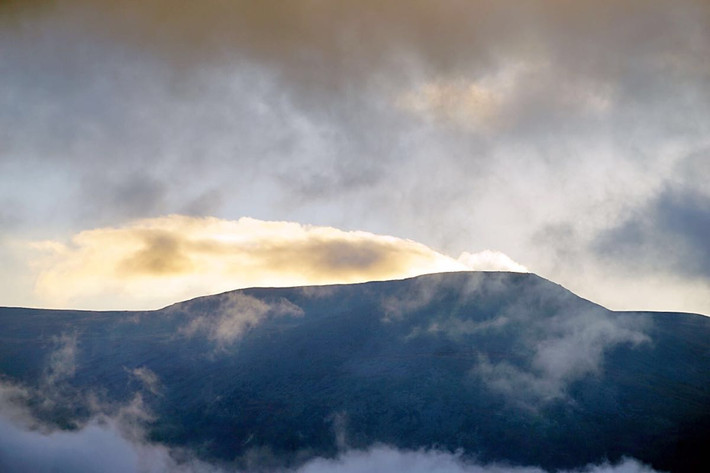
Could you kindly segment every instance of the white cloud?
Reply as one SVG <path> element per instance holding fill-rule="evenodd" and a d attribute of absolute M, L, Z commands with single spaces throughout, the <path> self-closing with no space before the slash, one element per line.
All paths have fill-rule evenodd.
<path fill-rule="evenodd" d="M 0 467 L 5 471 L 21 471 L 25 473 L 92 473 L 96 472 L 137 473 L 251 473 L 251 471 L 216 465 L 195 459 L 186 451 L 177 451 L 163 445 L 149 442 L 125 429 L 125 419 L 97 416 L 78 430 L 68 431 L 57 430 L 46 432 L 26 427 L 9 418 L 0 408 Z M 545 470 L 535 467 L 516 467 L 501 465 L 479 465 L 463 459 L 461 452 L 455 454 L 434 450 L 400 450 L 386 446 L 376 446 L 366 450 L 346 450 L 336 458 L 316 458 L 295 469 L 257 470 L 262 473 L 505 473 L 545 473 Z M 632 459 L 624 459 L 618 464 L 589 465 L 577 470 L 570 470 L 563 473 L 654 473 L 652 469 Z"/>
<path fill-rule="evenodd" d="M 484 250 L 484 251 L 472 254 L 468 252 L 463 252 L 457 260 L 464 264 L 472 270 L 483 271 L 500 271 L 523 272 L 530 272 L 526 267 L 514 261 L 502 252 L 490 250 Z"/>
<path fill-rule="evenodd" d="M 6 471 L 21 471 L 25 473 L 93 473 L 97 472 L 136 473 L 250 473 L 250 471 L 218 466 L 194 459 L 182 452 L 179 461 L 175 459 L 175 452 L 165 446 L 126 437 L 114 419 L 95 419 L 77 431 L 57 431 L 46 433 L 22 428 L 5 417 L 0 416 L 0 466 Z M 521 473 L 546 473 L 542 469 L 535 467 L 516 467 L 493 465 L 477 465 L 463 460 L 461 455 L 431 450 L 407 451 L 379 445 L 367 450 L 349 450 L 334 459 L 316 458 L 295 470 L 273 469 L 270 473 Z M 578 470 L 570 470 L 563 473 L 654 473 L 652 469 L 632 459 L 625 459 L 618 464 L 588 465 Z"/>
<path fill-rule="evenodd" d="M 545 473 L 545 470 L 535 467 L 528 467 L 497 465 L 477 465 L 463 460 L 460 454 L 454 454 L 432 450 L 406 451 L 384 446 L 380 446 L 365 450 L 355 450 L 346 452 L 335 459 L 317 459 L 310 462 L 296 472 L 299 473 L 430 473 Z M 560 473 L 584 472 L 589 473 L 651 473 L 655 471 L 632 459 L 625 459 L 618 464 L 587 465 L 581 469 L 560 471 Z"/>
<path fill-rule="evenodd" d="M 0 417 L 0 466 L 3 470 L 30 473 L 78 473 L 113 472 L 120 473 L 215 472 L 219 469 L 194 461 L 187 464 L 178 464 L 170 455 L 169 449 L 159 445 L 132 441 L 125 437 L 112 419 L 94 420 L 77 431 L 56 431 L 49 433 L 23 429 L 5 418 Z"/>

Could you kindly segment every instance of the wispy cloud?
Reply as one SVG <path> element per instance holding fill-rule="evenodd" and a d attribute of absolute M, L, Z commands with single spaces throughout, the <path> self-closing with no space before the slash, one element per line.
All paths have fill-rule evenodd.
<path fill-rule="evenodd" d="M 181 333 L 189 337 L 200 334 L 217 343 L 218 348 L 223 348 L 237 340 L 245 331 L 268 317 L 281 317 L 285 316 L 296 317 L 304 316 L 303 310 L 286 299 L 282 299 L 269 303 L 242 293 L 230 293 L 219 296 L 219 309 L 211 309 L 208 313 L 192 306 L 199 305 L 192 302 L 180 304 L 175 309 L 184 310 L 191 318 L 189 322 L 180 329 Z"/>
<path fill-rule="evenodd" d="M 164 473 L 171 472 L 196 473 L 216 473 L 223 470 L 194 459 L 179 462 L 174 459 L 170 450 L 162 445 L 148 442 L 144 438 L 136 416 L 145 417 L 145 412 L 140 403 L 132 402 L 113 416 L 98 414 L 80 428 L 73 430 L 60 430 L 47 426 L 42 426 L 40 421 L 34 419 L 31 428 L 5 414 L 8 409 L 20 410 L 22 406 L 13 406 L 2 400 L 0 407 L 0 467 L 5 471 L 21 471 L 30 473 L 55 472 L 87 473 L 100 471 L 122 473 Z"/>
<path fill-rule="evenodd" d="M 56 348 L 50 355 L 48 364 L 43 379 L 48 384 L 54 386 L 59 382 L 70 378 L 75 374 L 76 368 L 77 342 L 77 334 L 65 334 L 55 338 Z"/>
<path fill-rule="evenodd" d="M 154 395 L 159 395 L 161 390 L 161 385 L 160 381 L 158 377 L 153 371 L 146 367 L 139 367 L 129 371 L 135 378 L 139 380 L 148 391 Z"/>
<path fill-rule="evenodd" d="M 626 344 L 636 347 L 644 343 L 650 343 L 651 339 L 647 332 L 649 328 L 647 321 L 637 317 L 611 315 L 599 310 L 571 310 L 563 307 L 558 315 L 547 317 L 527 317 L 522 306 L 506 311 L 504 318 L 494 328 L 508 327 L 519 333 L 516 350 L 524 354 L 525 361 L 520 365 L 504 361 L 491 361 L 485 356 L 481 355 L 471 373 L 482 380 L 493 390 L 503 395 L 514 404 L 528 408 L 534 408 L 547 402 L 566 398 L 569 386 L 576 381 L 600 375 L 603 369 L 606 353 L 620 345 Z"/>

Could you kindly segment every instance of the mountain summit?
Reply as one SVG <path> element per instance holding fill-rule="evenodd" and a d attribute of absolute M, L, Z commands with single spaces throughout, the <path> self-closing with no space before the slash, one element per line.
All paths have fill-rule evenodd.
<path fill-rule="evenodd" d="M 710 318 L 687 313 L 612 312 L 531 273 L 464 272 L 427 275 L 405 280 L 331 286 L 247 289 L 194 299 L 151 312 L 95 312 L 0 308 L 0 370 L 3 386 L 21 390 L 19 401 L 38 423 L 57 429 L 76 430 L 100 413 L 113 416 L 141 412 L 135 419 L 152 442 L 178 448 L 208 462 L 240 466 L 298 465 L 314 457 L 332 457 L 344 450 L 382 444 L 402 449 L 438 448 L 482 461 L 558 469 L 633 457 L 658 469 L 676 472 L 709 471 L 710 425 Z"/>

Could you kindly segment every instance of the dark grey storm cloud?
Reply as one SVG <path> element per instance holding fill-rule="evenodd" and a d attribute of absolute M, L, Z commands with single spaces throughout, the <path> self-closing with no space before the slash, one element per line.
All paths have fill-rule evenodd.
<path fill-rule="evenodd" d="M 680 274 L 694 278 L 710 278 L 710 196 L 697 192 L 671 188 L 665 190 L 655 197 L 647 204 L 632 214 L 626 221 L 602 234 L 596 242 L 595 249 L 605 256 L 631 271 L 639 267 Z"/>
<path fill-rule="evenodd" d="M 200 132 L 244 134 L 244 123 L 259 115 L 224 89 L 215 91 L 243 117 L 235 122 L 222 115 L 212 102 L 201 119 L 186 125 L 164 101 L 184 101 L 191 113 L 200 114 L 206 88 L 215 90 L 214 82 L 203 77 L 230 73 L 224 64 L 237 64 L 242 76 L 245 65 L 256 64 L 260 73 L 248 75 L 238 96 L 259 94 L 270 81 L 278 90 L 267 90 L 266 107 L 273 107 L 275 94 L 285 94 L 287 107 L 293 107 L 315 124 L 318 138 L 328 143 L 325 149 L 304 150 L 310 157 L 297 156 L 296 166 L 281 171 L 282 184 L 295 181 L 293 192 L 309 195 L 375 182 L 382 169 L 377 162 L 391 159 L 411 122 L 402 123 L 384 102 L 388 93 L 398 93 L 421 82 L 443 78 L 477 80 L 512 64 L 535 63 L 505 109 L 506 134 L 526 141 L 552 132 L 580 136 L 601 125 L 597 119 L 576 115 L 569 105 L 609 91 L 614 97 L 614 106 L 622 108 L 611 124 L 625 128 L 643 113 L 652 112 L 651 121 L 674 103 L 709 99 L 697 80 L 708 76 L 703 60 L 707 55 L 707 7 L 704 2 L 677 2 L 671 12 L 659 2 L 490 2 L 335 2 L 222 2 L 211 0 L 180 9 L 166 0 L 120 2 L 67 0 L 42 8 L 29 8 L 4 35 L 17 46 L 5 54 L 11 97 L 22 99 L 43 93 L 45 100 L 12 102 L 17 115 L 30 114 L 34 128 L 28 138 L 19 131 L 20 144 L 30 143 L 33 135 L 42 134 L 47 147 L 42 154 L 60 153 L 59 160 L 83 156 L 87 162 L 112 160 L 110 167 L 120 169 L 128 162 L 171 162 L 159 135 L 189 133 L 189 127 L 200 123 Z M 448 136 L 464 149 L 444 147 L 464 170 L 487 148 L 479 137 Z M 188 138 L 179 151 L 185 161 L 209 160 L 214 149 L 201 149 L 211 136 Z M 304 140 L 303 129 L 282 138 L 269 135 L 267 128 L 259 138 L 266 137 L 289 148 Z M 248 156 L 233 148 L 227 160 L 251 167 Z M 287 152 L 274 145 L 280 164 L 288 163 Z M 338 159 L 312 157 L 319 152 L 338 155 Z M 677 115 L 672 121 L 684 124 L 693 117 Z M 573 152 L 560 156 L 548 155 L 548 159 L 573 159 Z M 571 87 L 567 94 L 559 87 L 560 77 Z M 174 143 L 185 136 L 166 136 Z M 156 104 L 147 98 L 165 97 Z M 109 156 L 95 156 L 98 149 Z"/>
<path fill-rule="evenodd" d="M 142 216 L 148 213 L 160 214 L 166 211 L 165 203 L 166 183 L 138 171 L 132 173 L 113 181 L 111 176 L 96 175 L 84 178 L 79 189 L 80 194 L 93 196 L 91 208 L 86 211 L 98 213 L 107 208 L 112 208 L 112 213 L 121 218 L 133 218 Z M 89 216 L 95 218 L 95 214 Z"/>
<path fill-rule="evenodd" d="M 533 0 L 524 2 L 479 0 L 466 2 L 456 0 L 430 1 L 341 1 L 303 0 L 287 3 L 270 0 L 258 2 L 206 0 L 197 5 L 167 0 L 123 1 L 61 0 L 57 2 L 17 2 L 7 10 L 15 12 L 14 21 L 19 29 L 31 29 L 33 25 L 28 19 L 54 17 L 70 22 L 92 36 L 141 48 L 160 55 L 178 67 L 188 67 L 243 56 L 272 65 L 291 82 L 313 92 L 362 87 L 362 79 L 376 80 L 372 73 L 383 69 L 392 74 L 409 60 L 420 61 L 419 66 L 440 73 L 469 73 L 489 67 L 503 56 L 513 54 L 523 56 L 544 52 L 575 74 L 625 76 L 627 80 L 641 79 L 628 72 L 638 67 L 702 69 L 707 35 L 703 27 L 710 14 L 706 2 L 693 0 L 676 1 L 672 10 L 662 1 L 625 0 L 621 1 L 567 1 Z M 633 67 L 624 55 L 631 52 L 638 56 Z M 645 78 L 643 83 L 652 83 L 655 78 Z M 637 97 L 644 93 L 644 89 L 635 91 Z"/>
<path fill-rule="evenodd" d="M 688 278 L 706 280 L 710 279 L 710 197 L 707 186 L 707 178 L 710 174 L 710 155 L 708 149 L 702 149 L 679 160 L 672 170 L 667 184 L 645 201 L 629 209 L 617 224 L 600 233 L 592 242 L 592 249 L 608 261 L 614 263 L 630 272 L 641 270 L 675 274 Z"/>

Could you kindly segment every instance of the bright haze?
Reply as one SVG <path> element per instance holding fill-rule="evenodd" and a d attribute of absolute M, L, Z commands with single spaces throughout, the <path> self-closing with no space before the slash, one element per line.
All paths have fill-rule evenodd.
<path fill-rule="evenodd" d="M 0 305 L 88 308 L 154 308 L 182 299 L 241 287 L 333 283 L 405 277 L 428 272 L 479 269 L 535 272 L 612 309 L 689 311 L 710 314 L 710 5 L 706 0 L 547 0 L 325 1 L 38 0 L 0 2 Z"/>

